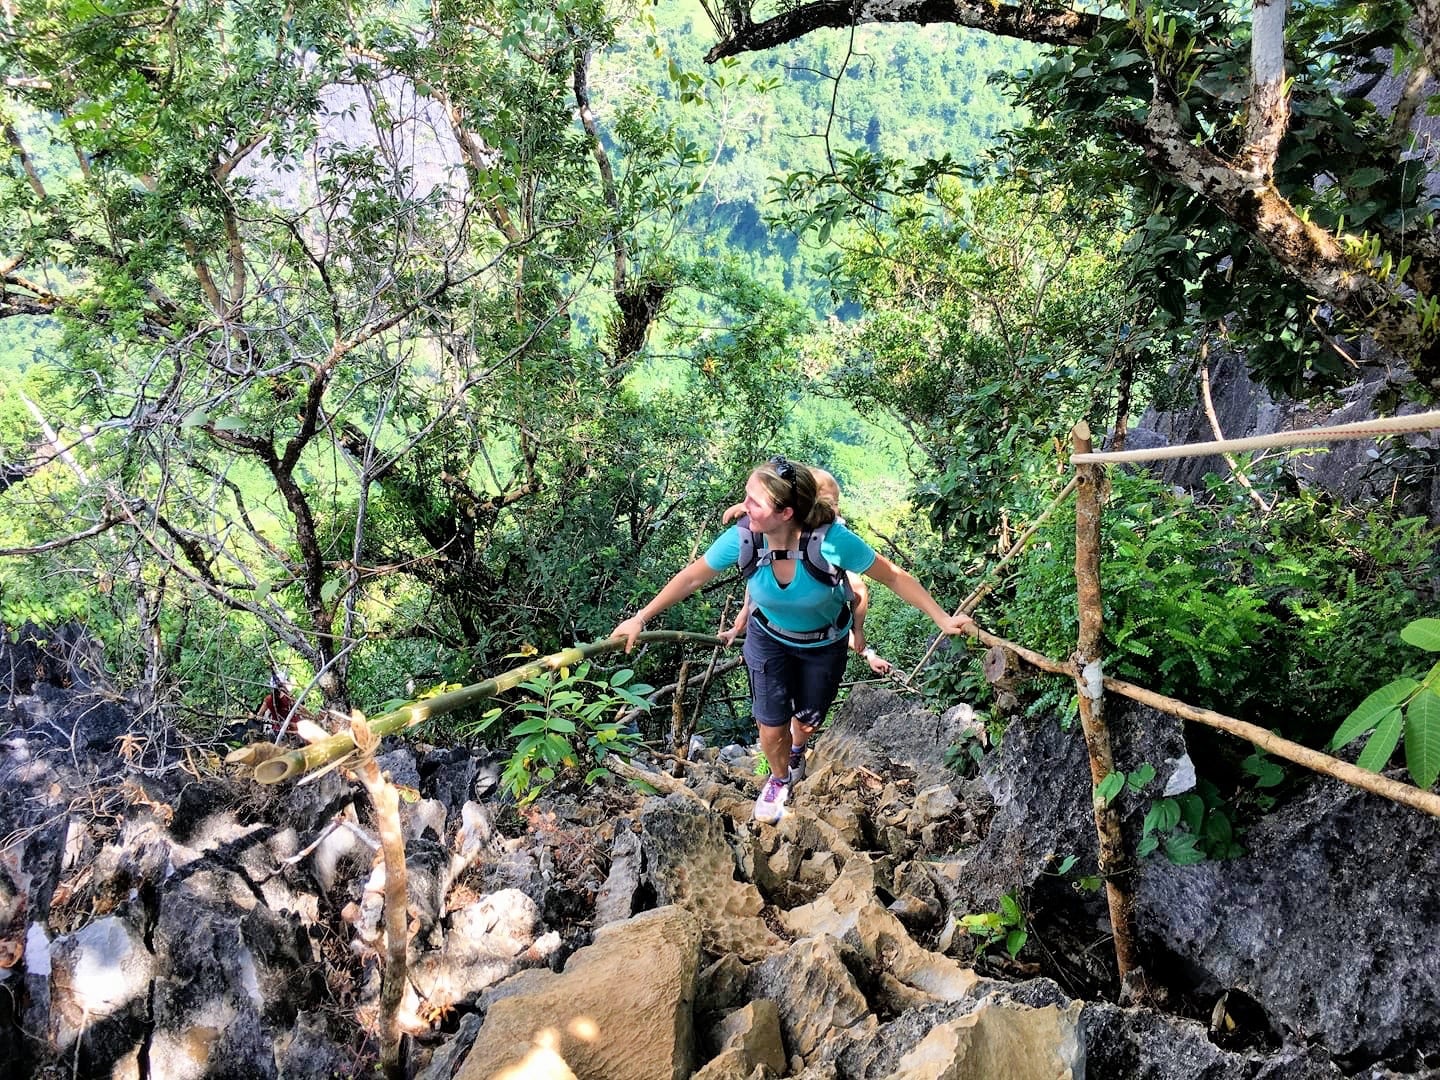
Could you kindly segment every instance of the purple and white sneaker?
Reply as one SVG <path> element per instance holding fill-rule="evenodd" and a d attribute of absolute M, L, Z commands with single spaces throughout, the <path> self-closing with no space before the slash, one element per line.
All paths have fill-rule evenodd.
<path fill-rule="evenodd" d="M 755 805 L 753 815 L 756 821 L 773 824 L 779 822 L 784 813 L 784 808 L 790 794 L 790 778 L 780 779 L 771 776 L 767 780 Z"/>

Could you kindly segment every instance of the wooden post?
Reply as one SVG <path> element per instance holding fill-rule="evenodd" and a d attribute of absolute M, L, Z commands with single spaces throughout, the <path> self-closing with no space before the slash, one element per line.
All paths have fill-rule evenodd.
<path fill-rule="evenodd" d="M 1114 940 L 1122 1001 L 1139 1001 L 1148 996 L 1136 946 L 1131 885 L 1134 870 L 1123 841 L 1118 812 L 1098 794 L 1098 786 L 1114 769 L 1110 738 L 1104 717 L 1103 676 L 1100 663 L 1100 644 L 1103 627 L 1103 613 L 1099 566 L 1102 474 L 1100 467 L 1092 464 L 1076 465 L 1076 574 L 1079 623 L 1078 643 L 1072 662 L 1078 692 L 1079 710 L 1092 776 L 1092 804 L 1098 838 L 1100 874 L 1104 881 Z M 1091 453 L 1091 432 L 1083 420 L 1071 431 L 1075 453 Z"/>

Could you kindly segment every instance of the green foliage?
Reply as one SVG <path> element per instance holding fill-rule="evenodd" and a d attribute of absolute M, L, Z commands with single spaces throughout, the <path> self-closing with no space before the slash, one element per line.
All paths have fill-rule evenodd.
<path fill-rule="evenodd" d="M 965 564 L 1010 534 L 1009 523 L 1041 508 L 1063 484 L 1056 447 L 1083 412 L 1098 423 L 1095 405 L 1116 391 L 1124 365 L 1139 369 L 1132 382 L 1152 377 L 1170 353 L 1142 344 L 1133 292 L 1115 223 L 1060 194 L 1035 198 L 1011 180 L 973 189 L 944 176 L 927 180 L 915 196 L 897 205 L 883 229 L 878 223 L 829 267 L 837 293 L 860 304 L 868 315 L 853 325 L 832 326 L 811 348 L 826 365 L 835 392 L 873 415 L 893 418 L 916 444 L 914 502 L 940 534 L 949 563 Z"/>
<path fill-rule="evenodd" d="M 1335 728 L 1339 691 L 1399 667 L 1393 651 L 1361 629 L 1388 614 L 1420 615 L 1437 565 L 1433 530 L 1421 519 L 1398 518 L 1378 508 L 1364 512 L 1334 512 L 1301 495 L 1282 502 L 1273 514 L 1260 519 L 1239 496 L 1218 487 L 1207 500 L 1178 497 L 1149 476 L 1116 471 L 1102 519 L 1102 577 L 1108 673 L 1188 701 L 1246 719 L 1273 723 L 1275 702 L 1286 702 L 1284 734 L 1298 739 Z M 1067 655 L 1078 631 L 1074 597 L 1074 515 L 1068 506 L 1046 523 L 1009 583 L 999 617 L 1001 634 L 1050 655 Z M 1068 696 L 1071 688 L 1050 686 L 1044 692 Z"/>
<path fill-rule="evenodd" d="M 1428 790 L 1440 775 L 1440 662 L 1436 662 L 1423 676 L 1398 678 L 1371 692 L 1344 720 L 1330 741 L 1332 750 L 1344 747 L 1366 733 L 1371 733 L 1357 762 L 1363 768 L 1378 772 L 1386 766 L 1403 735 L 1407 770 L 1417 786 Z M 1440 618 L 1422 618 L 1405 625 L 1399 637 L 1407 644 L 1432 653 L 1440 652 Z"/>
<path fill-rule="evenodd" d="M 966 914 L 960 917 L 959 924 L 966 933 L 976 940 L 975 956 L 978 956 L 993 945 L 1002 945 L 1011 958 L 1016 958 L 1028 940 L 1028 920 L 1018 899 L 1016 890 L 1001 895 L 998 911 Z"/>
<path fill-rule="evenodd" d="M 1145 476 L 1117 473 L 1102 519 L 1101 573 L 1109 673 L 1191 701 L 1197 687 L 1234 705 L 1250 696 L 1248 654 L 1259 649 L 1263 631 L 1271 621 L 1253 585 L 1245 584 L 1246 562 L 1234 531 L 1227 537 L 1225 515 L 1172 495 L 1162 484 Z M 1074 503 L 1058 510 L 1043 529 L 1012 583 L 1014 603 L 1006 605 L 1006 635 L 1048 655 L 1068 655 L 1079 630 L 1074 597 Z"/>
<path fill-rule="evenodd" d="M 984 759 L 986 743 L 988 736 L 984 729 L 970 728 L 965 731 L 960 740 L 947 747 L 943 756 L 945 766 L 963 777 L 973 776 L 979 769 Z"/>
<path fill-rule="evenodd" d="M 1269 758 L 1265 751 L 1257 747 L 1254 751 L 1240 762 L 1241 770 L 1253 779 L 1256 792 L 1254 798 L 1257 805 L 1262 811 L 1270 809 L 1276 799 L 1269 791 L 1277 787 L 1286 780 L 1286 772 L 1282 766 Z"/>
<path fill-rule="evenodd" d="M 1156 770 L 1147 761 L 1129 773 L 1117 770 L 1107 774 L 1095 788 L 1095 793 L 1108 806 L 1122 791 L 1127 790 L 1137 793 L 1155 778 Z"/>
<path fill-rule="evenodd" d="M 512 721 L 506 736 L 515 742 L 502 774 L 502 783 L 522 804 L 532 801 L 564 774 L 585 769 L 582 782 L 587 786 L 611 774 L 604 764 L 611 753 L 629 757 L 639 743 L 639 734 L 623 727 L 613 715 L 628 708 L 649 710 L 645 697 L 654 688 L 633 681 L 634 673 L 630 668 L 592 678 L 592 664 L 584 661 L 572 671 L 565 667 L 521 684 L 520 688 L 532 695 L 532 699 L 489 709 L 475 725 L 461 730 L 471 734 L 485 733 L 504 716 Z"/>
<path fill-rule="evenodd" d="M 1337 332 L 1361 321 L 1321 308 L 1291 268 L 1282 267 L 1247 227 L 1210 200 L 1156 173 L 1132 137 L 1159 101 L 1172 102 L 1181 137 L 1226 160 L 1243 151 L 1248 106 L 1250 29 L 1227 0 L 1159 0 L 1135 3 L 1080 47 L 1056 51 L 1015 79 L 1018 99 L 1035 120 L 1012 136 L 1000 160 L 1042 192 L 1059 186 L 1080 193 L 1128 193 L 1134 229 L 1126 253 L 1153 270 L 1135 279 L 1158 309 L 1157 331 L 1186 337 L 1193 324 L 1224 320 L 1229 333 L 1244 346 L 1252 374 L 1272 387 L 1303 397 L 1351 379 L 1345 355 L 1333 345 Z M 1357 271 L 1386 279 L 1432 228 L 1424 162 L 1407 156 L 1403 138 L 1370 100 L 1346 89 L 1385 70 L 1390 48 L 1401 65 L 1411 62 L 1415 42 L 1407 39 L 1407 4 L 1309 6 L 1286 24 L 1285 50 L 1290 121 L 1273 170 L 1276 190 L 1308 221 L 1344 238 Z"/>
<path fill-rule="evenodd" d="M 1201 780 L 1196 792 L 1155 800 L 1143 820 L 1141 838 L 1135 851 L 1141 859 L 1159 849 L 1175 865 L 1191 865 L 1205 860 L 1234 858 L 1243 854 L 1228 812 L 1217 788 L 1211 782 Z"/>
<path fill-rule="evenodd" d="M 986 38 L 956 27 L 932 25 L 923 39 L 877 27 L 818 31 L 794 44 L 709 66 L 701 59 L 714 33 L 699 4 L 682 0 L 651 8 L 654 32 L 622 43 L 609 62 L 617 72 L 650 72 L 661 117 L 710 155 L 690 203 L 687 223 L 693 232 L 670 245 L 677 257 L 731 255 L 757 280 L 790 292 L 818 316 L 832 313 L 837 302 L 815 257 L 828 255 L 818 237 L 819 219 L 808 238 L 774 226 L 761 209 L 773 205 L 778 221 L 823 205 L 839 219 L 848 217 L 846 185 L 864 176 L 864 163 L 842 178 L 832 175 L 831 163 L 937 158 L 964 165 L 976 161 L 995 134 L 1018 119 L 1005 89 L 986 81 L 988 71 L 1021 69 L 1036 53 L 1026 43 Z M 628 90 L 631 78 L 615 80 Z"/>

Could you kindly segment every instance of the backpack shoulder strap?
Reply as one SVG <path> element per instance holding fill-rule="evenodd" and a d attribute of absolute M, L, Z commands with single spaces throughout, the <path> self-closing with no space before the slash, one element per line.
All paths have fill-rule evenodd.
<path fill-rule="evenodd" d="M 800 554 L 806 568 L 819 582 L 833 588 L 843 585 L 848 600 L 852 594 L 848 577 L 843 569 L 831 563 L 824 555 L 822 546 L 829 529 L 828 523 L 803 533 L 800 542 Z"/>
<path fill-rule="evenodd" d="M 742 515 L 736 522 L 739 539 L 739 552 L 737 564 L 742 579 L 748 580 L 759 569 L 760 559 L 760 551 L 754 534 L 750 527 L 749 515 Z"/>

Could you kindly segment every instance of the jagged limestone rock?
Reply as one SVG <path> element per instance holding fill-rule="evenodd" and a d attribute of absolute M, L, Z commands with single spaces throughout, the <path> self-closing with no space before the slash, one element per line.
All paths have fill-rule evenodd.
<path fill-rule="evenodd" d="M 598 926 L 629 918 L 634 913 L 635 899 L 641 882 L 641 841 L 628 820 L 622 819 L 617 825 L 611 849 L 611 865 L 605 882 L 596 900 L 594 922 Z"/>
<path fill-rule="evenodd" d="M 459 1080 L 490 1080 L 511 1070 L 514 1076 L 546 1075 L 540 1070 L 558 1058 L 578 1080 L 682 1080 L 692 1072 L 694 1049 L 692 1017 L 700 952 L 700 923 L 690 912 L 672 904 L 599 929 L 594 943 L 572 954 L 563 972 L 531 971 L 517 975 L 498 988 L 474 1047 L 457 1076 Z"/>
<path fill-rule="evenodd" d="M 840 939 L 854 925 L 861 907 L 874 900 L 877 864 L 867 857 L 858 857 L 850 860 L 837 878 L 821 896 L 809 904 L 780 913 L 781 922 L 789 933 L 797 937 L 809 937 L 825 933 Z"/>
<path fill-rule="evenodd" d="M 154 959 L 146 945 L 142 928 L 129 918 L 106 916 L 52 942 L 49 949 L 51 1010 L 49 1038 L 52 1045 L 83 1069 L 95 1061 L 117 1060 L 138 1047 L 143 1039 L 150 983 L 155 973 Z M 75 1044 L 84 1037 L 78 1050 Z"/>
<path fill-rule="evenodd" d="M 735 955 L 726 953 L 702 971 L 699 977 L 696 1004 L 696 1012 L 726 1012 L 744 1002 L 745 986 L 748 976 L 748 967 Z"/>
<path fill-rule="evenodd" d="M 706 950 L 714 954 L 734 953 L 748 962 L 770 955 L 780 944 L 759 916 L 765 901 L 754 884 L 735 880 L 735 858 L 726 839 L 721 817 L 694 799 L 672 796 L 649 799 L 642 810 L 643 842 L 648 875 L 660 904 L 675 904 L 693 912 L 702 922 Z"/>
<path fill-rule="evenodd" d="M 774 1002 L 762 998 L 734 1011 L 722 1021 L 717 1032 L 718 1054 L 693 1076 L 692 1080 L 746 1080 L 758 1072 L 765 1077 L 783 1076 L 787 1064 L 778 1011 Z"/>
<path fill-rule="evenodd" d="M 843 960 L 835 939 L 823 935 L 798 941 L 783 953 L 754 966 L 746 985 L 751 997 L 772 999 L 778 1008 L 786 1043 L 791 1052 L 807 1059 L 832 1038 L 846 1038 L 873 1028 L 876 1022 L 869 1005 Z"/>
<path fill-rule="evenodd" d="M 1440 952 L 1434 944 L 1434 920 L 1440 916 L 1440 878 L 1434 872 L 1434 853 L 1440 845 L 1440 820 L 1323 778 L 1313 781 L 1309 793 L 1261 819 L 1243 837 L 1246 853 L 1237 859 L 1178 868 L 1162 858 L 1146 859 L 1136 888 L 1137 916 L 1142 934 L 1165 955 L 1180 957 L 1196 990 L 1213 995 L 1235 987 L 1252 997 L 1280 1035 L 1320 1041 L 1338 1058 L 1371 1063 L 1414 1047 L 1426 1055 L 1440 1052 Z"/>
<path fill-rule="evenodd" d="M 559 943 L 558 938 L 541 938 L 542 921 L 536 902 L 520 890 L 509 889 L 490 894 L 451 913 L 444 948 L 420 953 L 410 960 L 403 1018 L 407 1026 L 418 1030 L 424 1026 L 418 1018 L 423 1009 L 429 1015 L 472 1003 L 479 993 L 520 969 L 544 964 Z"/>
<path fill-rule="evenodd" d="M 1082 1005 L 1077 1002 L 1062 1010 L 1053 1005 L 1037 1008 L 998 999 L 986 999 L 974 1011 L 936 1027 L 900 1060 L 899 1066 L 886 1080 L 993 1080 L 999 1076 L 1011 1080 L 1084 1080 L 1087 1061 L 1077 1028 Z"/>
<path fill-rule="evenodd" d="M 948 783 L 953 777 L 945 762 L 945 750 L 960 737 L 966 725 L 954 716 L 944 720 L 908 698 L 902 698 L 890 692 L 858 684 L 835 714 L 833 722 L 815 744 L 816 768 L 829 767 L 836 775 L 862 766 L 882 775 L 893 761 L 915 771 L 915 785 L 919 790 Z"/>

